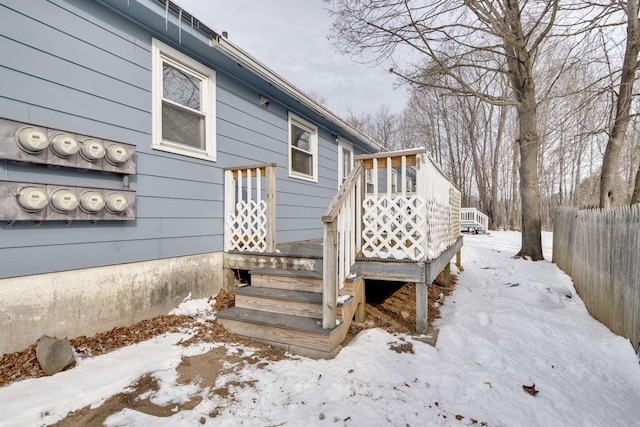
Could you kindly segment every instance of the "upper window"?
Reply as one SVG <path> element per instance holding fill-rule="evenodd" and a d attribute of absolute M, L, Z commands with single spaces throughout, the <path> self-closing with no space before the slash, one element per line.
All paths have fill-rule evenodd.
<path fill-rule="evenodd" d="M 153 58 L 152 72 L 153 76 L 153 148 L 171 152 L 214 161 L 216 156 L 215 115 L 215 72 L 202 64 L 159 41 L 154 39 L 152 44 Z"/>
<path fill-rule="evenodd" d="M 312 181 L 317 182 L 318 157 L 317 152 L 318 148 L 317 127 L 289 113 L 289 176 Z"/>

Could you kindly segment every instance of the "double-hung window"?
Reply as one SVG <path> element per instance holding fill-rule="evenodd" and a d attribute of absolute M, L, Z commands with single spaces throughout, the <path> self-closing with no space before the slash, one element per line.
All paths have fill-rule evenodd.
<path fill-rule="evenodd" d="M 318 132 L 317 127 L 302 119 L 292 114 L 289 114 L 289 176 L 296 178 L 317 182 L 318 178 Z"/>
<path fill-rule="evenodd" d="M 215 101 L 216 80 L 215 71 L 161 42 L 154 39 L 152 45 L 153 65 L 152 69 L 153 79 L 152 95 L 153 101 L 152 117 L 153 123 L 153 148 L 174 153 L 210 160 L 216 159 Z"/>

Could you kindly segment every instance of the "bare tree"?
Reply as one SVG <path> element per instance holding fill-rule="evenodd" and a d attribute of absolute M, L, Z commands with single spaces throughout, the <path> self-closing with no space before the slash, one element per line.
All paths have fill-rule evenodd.
<path fill-rule="evenodd" d="M 615 196 L 615 187 L 617 183 L 617 173 L 618 159 L 624 138 L 630 119 L 630 113 L 634 84 L 638 67 L 638 55 L 640 51 L 640 35 L 638 25 L 638 0 L 627 0 L 625 9 L 627 25 L 626 45 L 622 67 L 619 88 L 617 95 L 614 120 L 612 125 L 603 159 L 600 182 L 600 208 L 612 207 L 616 203 Z"/>
<path fill-rule="evenodd" d="M 350 110 L 348 112 L 346 121 L 352 125 L 362 130 L 379 142 L 386 150 L 392 150 L 400 148 L 401 142 L 400 118 L 391 112 L 389 105 L 381 105 L 373 114 L 367 113 L 359 115 Z"/>
<path fill-rule="evenodd" d="M 631 205 L 640 203 L 640 165 L 636 174 L 633 192 L 631 200 Z"/>
<path fill-rule="evenodd" d="M 559 14 L 566 11 L 563 17 L 563 32 L 573 22 L 583 21 L 589 10 L 578 10 L 574 2 L 551 0 L 540 2 L 509 0 L 499 2 L 488 0 L 443 0 L 431 1 L 385 0 L 324 0 L 331 2 L 335 20 L 333 28 L 334 41 L 342 51 L 354 55 L 374 55 L 373 60 L 393 63 L 391 70 L 400 80 L 415 86 L 436 88 L 462 96 L 473 96 L 493 105 L 515 107 L 518 117 L 518 134 L 520 186 L 522 209 L 522 245 L 518 255 L 537 260 L 543 259 L 541 241 L 540 193 L 538 178 L 538 160 L 540 145 L 538 131 L 535 64 L 542 46 L 551 36 Z M 486 84 L 500 76 L 508 77 L 511 89 L 506 98 L 497 85 Z"/>

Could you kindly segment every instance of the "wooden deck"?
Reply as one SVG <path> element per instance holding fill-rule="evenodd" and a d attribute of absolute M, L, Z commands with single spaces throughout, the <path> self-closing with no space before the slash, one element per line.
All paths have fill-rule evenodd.
<path fill-rule="evenodd" d="M 293 242 L 277 244 L 277 253 L 246 253 L 234 252 L 225 254 L 225 267 L 229 268 L 249 271 L 264 268 L 280 268 L 291 270 L 315 272 L 321 281 L 323 264 L 322 262 L 323 254 L 322 239 Z M 423 283 L 431 283 L 460 250 L 463 243 L 463 238 L 459 237 L 455 244 L 450 247 L 438 258 L 421 262 L 410 260 L 385 260 L 377 258 L 371 258 L 357 257 L 352 272 L 361 275 L 364 279 L 389 281 Z"/>
<path fill-rule="evenodd" d="M 458 265 L 462 238 L 460 232 L 460 190 L 444 174 L 439 166 L 424 148 L 360 155 L 321 218 L 323 224 L 322 239 L 276 244 L 275 222 L 275 164 L 265 164 L 225 169 L 225 290 L 234 290 L 234 270 L 249 272 L 250 287 L 236 290 L 237 307 L 217 314 L 221 323 L 231 331 L 249 337 L 282 346 L 292 351 L 317 357 L 334 357 L 354 316 L 364 322 L 365 310 L 365 279 L 416 283 L 416 331 L 422 335 L 427 330 L 427 287 L 441 271 L 445 273 L 445 282 L 449 277 L 451 260 L 457 255 Z M 373 181 L 372 188 L 365 184 L 365 174 L 371 174 Z M 415 178 L 415 188 L 409 188 L 406 179 L 411 176 Z"/>
<path fill-rule="evenodd" d="M 277 253 L 225 253 L 225 267 L 230 268 L 251 271 L 251 286 L 239 289 L 236 293 L 238 307 L 242 309 L 260 310 L 281 315 L 280 317 L 274 315 L 248 314 L 245 310 L 233 315 L 227 322 L 229 329 L 240 334 L 256 334 L 255 338 L 274 344 L 279 339 L 295 346 L 296 352 L 301 353 L 302 347 L 311 349 L 316 357 L 330 357 L 334 353 L 328 349 L 338 338 L 319 335 L 314 330 L 297 331 L 300 326 L 281 324 L 285 320 L 296 323 L 298 317 L 322 319 L 323 265 L 322 259 L 323 249 L 321 239 L 277 244 Z M 416 284 L 416 333 L 426 333 L 428 324 L 428 301 L 427 288 L 442 271 L 445 275 L 445 281 L 449 280 L 451 260 L 455 258 L 460 269 L 460 251 L 464 240 L 461 235 L 456 242 L 435 259 L 420 262 L 409 260 L 386 260 L 357 257 L 351 271 L 363 279 L 361 294 L 353 294 L 356 300 L 353 305 L 337 306 L 340 319 L 348 316 L 349 323 L 362 300 L 360 316 L 364 317 L 364 280 L 371 280 L 395 282 L 411 282 Z M 247 323 L 272 322 L 271 326 L 256 328 Z M 312 339 L 320 341 L 312 345 L 306 342 Z M 312 324 L 307 320 L 301 320 L 300 325 Z M 299 335 L 304 335 L 299 342 L 294 338 Z"/>

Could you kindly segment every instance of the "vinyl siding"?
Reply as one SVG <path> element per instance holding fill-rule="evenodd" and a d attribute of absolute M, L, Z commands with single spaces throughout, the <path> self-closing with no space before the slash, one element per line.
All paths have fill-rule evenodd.
<path fill-rule="evenodd" d="M 80 0 L 3 0 L 0 9 L 0 117 L 136 145 L 137 174 L 130 177 L 130 188 L 136 191 L 136 220 L 92 223 L 79 221 L 71 224 L 48 222 L 38 225 L 30 222 L 0 225 L 0 278 L 107 265 L 218 251 L 223 250 L 224 167 L 273 162 L 277 163 L 277 238 L 279 242 L 318 238 L 322 235 L 321 215 L 337 190 L 337 149 L 332 133 L 320 126 L 318 135 L 319 175 L 317 183 L 288 178 L 288 111 L 292 112 L 313 123 L 313 119 L 272 98 L 268 110 L 258 104 L 260 92 L 220 69 L 214 61 L 200 61 L 217 72 L 217 162 L 211 162 L 151 149 L 151 39 L 158 36 L 97 2 Z M 0 179 L 8 180 L 119 189 L 122 183 L 121 175 L 33 165 L 0 160 Z"/>

